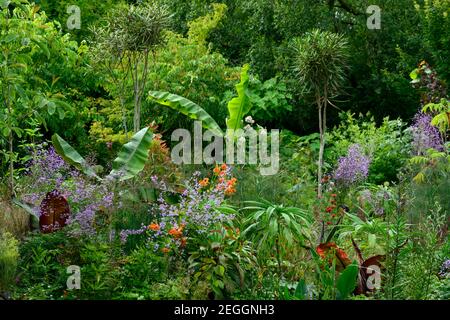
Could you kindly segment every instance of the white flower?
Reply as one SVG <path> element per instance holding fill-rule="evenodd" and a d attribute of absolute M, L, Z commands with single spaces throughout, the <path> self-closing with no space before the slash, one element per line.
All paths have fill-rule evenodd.
<path fill-rule="evenodd" d="M 245 122 L 249 124 L 254 124 L 255 122 L 251 116 L 247 116 L 245 119 Z"/>

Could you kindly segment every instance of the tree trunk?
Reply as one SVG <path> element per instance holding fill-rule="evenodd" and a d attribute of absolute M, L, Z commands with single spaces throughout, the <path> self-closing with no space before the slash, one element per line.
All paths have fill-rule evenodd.
<path fill-rule="evenodd" d="M 139 83 L 138 68 L 138 64 L 136 60 L 135 62 L 135 68 L 134 73 L 135 71 L 134 82 L 134 122 L 133 120 L 134 126 L 134 131 L 135 133 L 139 131 L 140 127 L 140 109 L 139 88 Z"/>
<path fill-rule="evenodd" d="M 323 162 L 324 150 L 326 141 L 326 123 L 328 94 L 327 93 L 327 87 L 325 87 L 324 94 L 321 98 L 320 93 L 316 93 L 316 100 L 318 105 L 319 113 L 319 120 L 320 142 L 319 154 L 318 167 L 318 198 L 322 197 L 323 191 L 322 181 L 323 177 Z M 321 100 L 323 97 L 323 103 Z"/>
<path fill-rule="evenodd" d="M 323 164 L 324 142 L 324 136 L 322 110 L 322 104 L 320 100 L 320 96 L 318 94 L 316 97 L 316 101 L 318 106 L 319 118 L 319 122 L 320 144 L 319 153 L 318 166 L 317 177 L 318 181 L 318 185 L 317 194 L 319 198 L 322 197 L 322 177 L 323 173 L 322 170 Z"/>
<path fill-rule="evenodd" d="M 10 173 L 9 182 L 9 186 L 11 195 L 13 198 L 15 194 L 14 189 L 14 161 L 13 146 L 13 142 L 12 129 L 9 134 L 9 158 L 10 156 L 9 163 L 9 169 Z"/>

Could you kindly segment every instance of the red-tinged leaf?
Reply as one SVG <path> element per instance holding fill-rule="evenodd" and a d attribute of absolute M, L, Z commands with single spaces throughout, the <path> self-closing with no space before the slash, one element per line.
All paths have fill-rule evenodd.
<path fill-rule="evenodd" d="M 377 289 L 371 284 L 370 285 L 368 280 L 372 277 L 379 277 L 381 282 L 381 273 L 384 267 L 382 263 L 386 257 L 385 255 L 376 255 L 364 261 L 364 262 L 360 267 L 360 272 L 363 288 L 363 295 L 368 293 L 373 292 Z"/>
<path fill-rule="evenodd" d="M 70 215 L 70 208 L 67 200 L 56 190 L 47 193 L 41 204 L 40 209 L 39 225 L 42 233 L 50 233 L 59 230 L 65 226 Z"/>
<path fill-rule="evenodd" d="M 341 271 L 345 269 L 349 265 L 352 263 L 347 254 L 334 243 L 332 242 L 325 243 L 321 243 L 318 247 L 317 245 L 316 251 L 322 259 L 327 259 L 331 263 L 334 258 L 336 259 L 336 270 Z"/>
<path fill-rule="evenodd" d="M 369 286 L 368 280 L 372 277 L 381 277 L 381 274 L 374 274 L 383 270 L 383 265 L 382 263 L 386 257 L 385 255 L 377 255 L 370 258 L 366 260 L 364 260 L 360 249 L 356 242 L 352 238 L 352 243 L 355 250 L 357 254 L 359 262 L 359 268 L 358 283 L 356 288 L 353 294 L 359 295 L 363 294 L 366 295 L 376 290 L 371 284 Z"/>

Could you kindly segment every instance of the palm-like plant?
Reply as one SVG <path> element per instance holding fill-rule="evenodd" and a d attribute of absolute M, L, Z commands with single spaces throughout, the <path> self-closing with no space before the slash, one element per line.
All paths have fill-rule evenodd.
<path fill-rule="evenodd" d="M 348 56 L 348 44 L 344 37 L 340 35 L 325 31 L 313 30 L 301 38 L 294 39 L 291 45 L 294 53 L 293 66 L 296 76 L 304 92 L 312 93 L 319 112 L 320 149 L 319 150 L 318 173 L 318 195 L 322 196 L 322 177 L 323 157 L 325 142 L 327 105 L 332 103 L 328 100 L 339 94 L 345 80 Z"/>
<path fill-rule="evenodd" d="M 97 46 L 95 52 L 97 62 L 105 63 L 107 68 L 111 74 L 114 82 L 119 82 L 113 70 L 117 67 L 121 68 L 124 76 L 120 85 L 120 90 L 122 94 L 125 89 L 124 87 L 130 74 L 133 83 L 134 105 L 134 117 L 133 121 L 135 134 L 140 128 L 140 118 L 142 99 L 146 85 L 151 54 L 157 48 L 164 43 L 164 31 L 169 25 L 171 16 L 166 6 L 161 5 L 155 2 L 150 3 L 144 3 L 137 5 L 129 5 L 112 10 L 105 22 L 106 26 L 92 29 Z M 126 120 L 124 120 L 124 129 L 126 130 Z M 123 98 L 121 95 L 121 103 L 123 104 Z"/>
<path fill-rule="evenodd" d="M 295 207 L 285 207 L 282 205 L 273 204 L 263 199 L 261 202 L 251 201 L 246 202 L 248 206 L 242 209 L 251 211 L 244 221 L 245 228 L 242 235 L 253 241 L 257 245 L 259 254 L 263 255 L 275 249 L 279 269 L 281 275 L 281 258 L 285 253 L 287 248 L 293 247 L 297 244 L 302 244 L 302 241 L 309 238 L 309 227 L 311 220 L 307 212 Z"/>

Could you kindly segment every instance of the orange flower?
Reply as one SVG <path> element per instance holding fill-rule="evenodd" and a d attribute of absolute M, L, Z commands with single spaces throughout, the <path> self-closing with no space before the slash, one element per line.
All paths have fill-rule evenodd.
<path fill-rule="evenodd" d="M 162 247 L 162 252 L 165 253 L 171 252 L 170 251 L 170 249 L 166 247 L 164 247 L 163 249 Z"/>
<path fill-rule="evenodd" d="M 225 163 L 221 165 L 221 169 L 224 170 L 228 169 L 227 168 L 227 166 Z"/>
<path fill-rule="evenodd" d="M 213 169 L 214 174 L 218 175 L 219 174 L 221 170 L 220 170 L 219 166 L 215 165 L 217 166 Z"/>
<path fill-rule="evenodd" d="M 157 231 L 160 230 L 160 226 L 158 224 L 154 223 L 153 223 L 149 225 L 148 228 L 149 229 L 153 231 Z"/>
<path fill-rule="evenodd" d="M 236 189 L 231 186 L 230 186 L 226 188 L 225 191 L 225 195 L 231 195 L 235 193 L 236 193 Z"/>
<path fill-rule="evenodd" d="M 180 246 L 183 247 L 185 247 L 187 242 L 187 238 L 185 237 L 184 236 L 181 240 Z"/>
<path fill-rule="evenodd" d="M 173 228 L 171 229 L 170 229 L 168 233 L 175 238 L 180 238 L 182 235 L 182 228 Z"/>
<path fill-rule="evenodd" d="M 331 197 L 337 197 L 337 194 L 333 193 L 332 195 L 331 193 Z"/>
<path fill-rule="evenodd" d="M 236 184 L 237 180 L 236 178 L 233 178 L 229 180 L 228 179 L 227 184 L 229 186 L 234 186 Z"/>
<path fill-rule="evenodd" d="M 207 178 L 202 179 L 204 180 L 199 181 L 199 183 L 201 187 L 206 187 L 209 183 L 209 179 Z"/>

